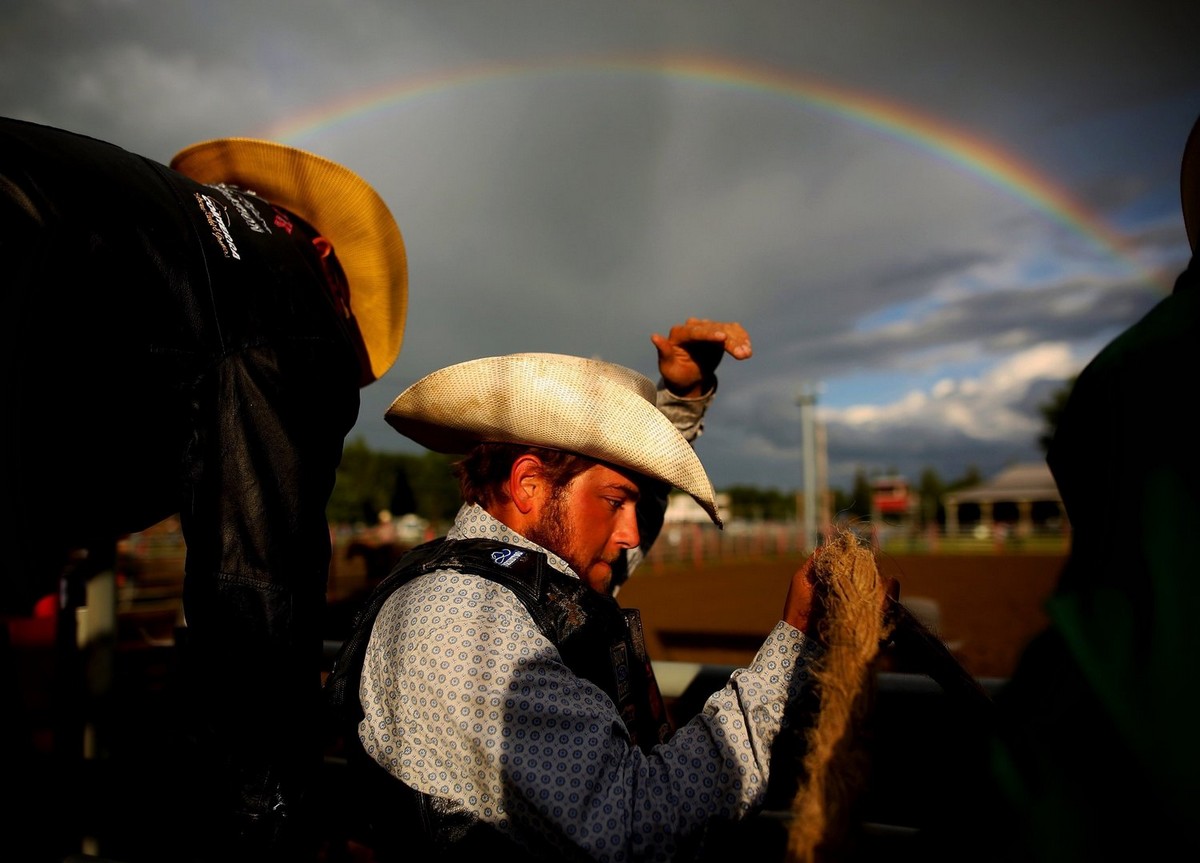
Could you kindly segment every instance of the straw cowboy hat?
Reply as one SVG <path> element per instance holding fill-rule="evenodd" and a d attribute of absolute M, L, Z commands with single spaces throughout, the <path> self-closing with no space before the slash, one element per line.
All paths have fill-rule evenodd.
<path fill-rule="evenodd" d="M 691 495 L 717 525 L 722 524 L 709 478 L 690 444 L 656 406 L 656 388 L 649 378 L 623 366 L 597 360 L 549 353 L 523 353 L 472 360 L 434 371 L 399 394 L 385 414 L 386 421 L 405 436 L 432 450 L 444 453 L 464 453 L 480 442 L 520 443 L 573 452 L 663 481 Z"/>
<path fill-rule="evenodd" d="M 1195 254 L 1200 238 L 1200 118 L 1194 125 L 1185 146 L 1181 170 L 1181 195 L 1185 228 L 1191 249 Z"/>
<path fill-rule="evenodd" d="M 399 228 L 382 198 L 357 174 L 325 158 L 278 143 L 246 138 L 221 138 L 195 144 L 174 155 L 169 167 L 203 184 L 223 183 L 237 186 L 291 211 L 312 225 L 331 241 L 350 285 L 350 304 L 368 353 L 373 378 L 382 377 L 400 352 L 407 310 L 407 268 L 405 247 Z"/>

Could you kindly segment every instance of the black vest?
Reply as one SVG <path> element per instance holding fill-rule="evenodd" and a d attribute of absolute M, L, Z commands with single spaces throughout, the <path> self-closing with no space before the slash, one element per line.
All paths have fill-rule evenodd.
<path fill-rule="evenodd" d="M 412 549 L 372 591 L 338 654 L 325 685 L 326 696 L 352 771 L 351 786 L 361 793 L 369 840 L 382 854 L 420 851 L 433 859 L 472 858 L 497 852 L 497 844 L 509 841 L 472 816 L 447 812 L 440 801 L 410 790 L 366 755 L 358 741 L 357 726 L 364 715 L 357 694 L 367 643 L 380 608 L 397 589 L 420 575 L 447 569 L 485 577 L 511 590 L 527 609 L 542 634 L 557 647 L 565 664 L 576 674 L 603 689 L 617 707 L 633 742 L 647 752 L 673 733 L 645 648 L 639 612 L 621 608 L 613 597 L 601 594 L 548 565 L 545 554 L 495 541 L 437 539 Z"/>

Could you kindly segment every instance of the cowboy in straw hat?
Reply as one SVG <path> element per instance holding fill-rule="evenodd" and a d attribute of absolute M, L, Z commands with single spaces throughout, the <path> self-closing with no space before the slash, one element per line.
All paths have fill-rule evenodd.
<path fill-rule="evenodd" d="M 167 166 L 95 139 L 33 123 L 0 118 L 0 238 L 6 261 L 3 493 L 8 504 L 2 542 L 10 562 L 0 589 L 5 611 L 25 615 L 40 595 L 56 594 L 67 551 L 86 547 L 88 563 L 103 571 L 119 538 L 179 512 L 187 550 L 184 602 L 188 637 L 181 644 L 185 708 L 154 727 L 186 722 L 171 741 L 199 740 L 199 751 L 165 752 L 162 760 L 178 767 L 170 806 L 140 790 L 160 784 L 142 771 L 128 770 L 130 806 L 145 806 L 152 829 L 138 841 L 163 841 L 163 858 L 183 844 L 199 859 L 303 859 L 298 830 L 308 820 L 298 812 L 322 755 L 317 733 L 324 596 L 331 551 L 325 513 L 346 434 L 357 420 L 360 386 L 384 374 L 400 350 L 406 314 L 407 272 L 402 235 L 383 201 L 361 177 L 326 158 L 275 143 L 241 138 L 209 140 L 181 151 Z M 65 807 L 43 806 L 14 821 L 37 835 L 68 835 L 62 824 L 45 822 Z M 51 789 L 69 784 L 60 776 L 43 778 Z"/>
<path fill-rule="evenodd" d="M 481 442 L 523 444 L 576 453 L 659 481 L 689 493 L 717 525 L 722 524 L 712 486 L 690 443 L 656 407 L 656 388 L 650 379 L 627 368 L 599 360 L 544 353 L 528 353 L 471 360 L 427 375 L 396 398 L 386 413 L 386 421 L 402 434 L 436 452 L 465 453 Z"/>
<path fill-rule="evenodd" d="M 688 493 L 719 527 L 722 523 L 712 486 L 691 444 L 702 431 L 702 417 L 715 392 L 715 369 L 724 352 L 743 360 L 752 353 L 749 337 L 739 324 L 691 318 L 665 335 L 653 334 L 662 378 L 661 389 L 637 371 L 599 360 L 545 353 L 529 353 L 479 359 L 450 366 L 426 376 L 397 397 L 384 415 L 388 423 L 406 436 L 436 452 L 467 454 L 478 444 L 505 444 L 571 453 L 659 483 L 647 488 L 677 488 Z M 470 482 L 463 487 L 466 503 L 502 502 L 505 492 Z M 610 591 L 629 574 L 624 560 L 603 566 Z M 647 515 L 653 507 L 642 506 L 642 525 L 656 535 L 662 514 Z M 575 571 L 586 579 L 586 567 Z M 470 477 L 469 467 L 459 477 Z M 616 566 L 616 578 L 608 571 Z"/>
<path fill-rule="evenodd" d="M 361 787 L 370 787 L 367 820 L 380 813 L 371 841 L 416 855 L 432 849 L 458 860 L 477 853 L 537 860 L 634 856 L 664 860 L 696 840 L 708 822 L 747 814 L 763 803 L 769 753 L 787 705 L 803 692 L 809 660 L 817 653 L 809 566 L 794 576 L 782 618 L 752 664 L 706 705 L 705 714 L 673 733 L 642 644 L 638 615 L 612 599 L 613 571 L 623 555 L 653 541 L 643 510 L 662 506 L 658 494 L 669 485 L 684 489 L 719 525 L 720 517 L 711 484 L 689 445 L 715 384 L 714 368 L 724 352 L 743 360 L 751 354 L 748 336 L 735 324 L 693 319 L 654 338 L 662 379 L 657 389 L 639 373 L 611 363 L 555 354 L 527 353 L 470 360 L 432 373 L 399 394 L 386 419 L 403 434 L 436 451 L 468 453 L 457 466 L 465 502 L 447 536 L 412 550 L 372 595 L 326 686 L 333 703 L 346 708 L 347 739 L 365 754 Z M 387 830 L 405 810 L 424 812 L 412 831 Z"/>

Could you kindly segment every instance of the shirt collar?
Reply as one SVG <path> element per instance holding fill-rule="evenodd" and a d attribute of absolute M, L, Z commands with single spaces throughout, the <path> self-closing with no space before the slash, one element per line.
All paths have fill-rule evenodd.
<path fill-rule="evenodd" d="M 579 577 L 566 562 L 555 554 L 522 536 L 494 517 L 477 504 L 464 503 L 456 515 L 453 525 L 446 535 L 448 541 L 478 538 L 493 540 L 540 552 L 546 555 L 548 563 L 556 570 L 574 578 Z"/>

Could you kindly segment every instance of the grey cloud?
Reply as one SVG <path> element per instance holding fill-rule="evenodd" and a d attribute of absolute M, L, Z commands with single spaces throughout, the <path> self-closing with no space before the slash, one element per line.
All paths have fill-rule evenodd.
<path fill-rule="evenodd" d="M 932 464 L 948 479 L 973 464 L 987 471 L 1015 458 L 1036 457 L 1037 406 L 1065 359 L 987 374 L 1040 345 L 1058 345 L 1076 366 L 1151 306 L 1163 288 L 1131 276 L 1118 257 L 1021 195 L 1003 169 L 1028 166 L 1126 239 L 1137 258 L 1169 284 L 1186 260 L 1177 189 L 1179 148 L 1200 107 L 1199 5 L 1178 0 L 1131 4 L 1089 0 L 972 4 L 927 0 L 899 4 L 684 0 L 639 4 L 522 0 L 424 3 L 377 0 L 199 3 L 177 0 L 13 0 L 0 33 L 0 113 L 65 126 L 164 160 L 186 143 L 215 135 L 265 133 L 301 116 L 367 100 L 342 121 L 312 125 L 294 142 L 349 165 L 373 183 L 396 213 L 408 246 L 411 271 L 410 319 L 400 360 L 384 379 L 365 389 L 357 435 L 380 447 L 415 450 L 381 421 L 393 396 L 426 371 L 472 356 L 526 349 L 586 353 L 655 372 L 649 334 L 691 314 L 743 321 L 755 340 L 755 358 L 721 365 L 721 390 L 698 448 L 718 485 L 745 482 L 786 487 L 800 484 L 797 389 L 804 380 L 823 382 L 822 404 L 846 409 L 845 381 L 888 380 L 870 402 L 887 418 L 874 424 L 830 423 L 830 461 L 840 479 L 858 466 L 915 471 Z M 840 89 L 841 103 L 694 75 L 658 75 L 617 62 L 668 56 L 712 59 Z M 998 164 L 964 164 L 933 145 L 921 119 L 942 123 L 993 149 Z M 1014 430 L 1010 438 L 982 441 L 952 419 L 957 410 Z M 962 387 L 937 399 L 926 378 L 942 370 Z M 851 96 L 875 99 L 865 116 L 846 109 Z M 924 412 L 895 409 L 906 398 L 928 399 Z M 448 73 L 492 69 L 454 85 Z"/>

